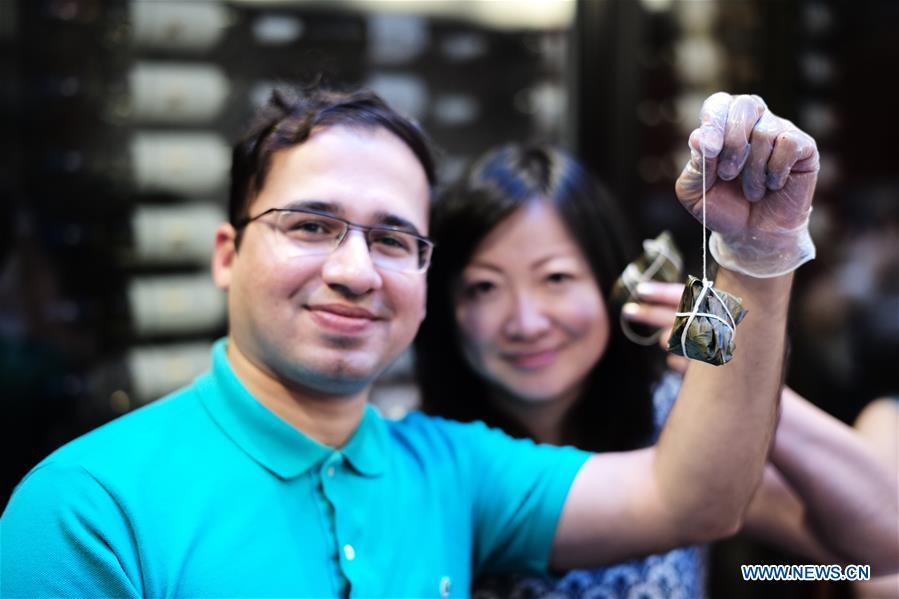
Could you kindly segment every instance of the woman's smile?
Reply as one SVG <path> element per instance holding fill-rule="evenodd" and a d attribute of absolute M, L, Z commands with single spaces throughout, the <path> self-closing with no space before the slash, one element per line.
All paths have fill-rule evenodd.
<path fill-rule="evenodd" d="M 508 353 L 501 354 L 503 358 L 518 370 L 527 371 L 532 371 L 541 370 L 555 363 L 559 357 L 562 348 L 551 349 L 522 352 Z"/>

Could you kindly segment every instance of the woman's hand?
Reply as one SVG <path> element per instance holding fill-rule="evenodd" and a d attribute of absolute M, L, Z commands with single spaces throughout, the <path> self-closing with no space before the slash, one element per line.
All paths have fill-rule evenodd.
<path fill-rule="evenodd" d="M 625 305 L 622 312 L 625 319 L 631 322 L 642 324 L 661 329 L 659 343 L 663 349 L 667 348 L 670 335 L 672 331 L 679 302 L 684 290 L 684 284 L 678 283 L 644 282 L 637 285 L 637 292 L 640 303 L 630 302 Z M 690 359 L 669 353 L 666 360 L 669 368 L 682 374 L 686 371 Z"/>

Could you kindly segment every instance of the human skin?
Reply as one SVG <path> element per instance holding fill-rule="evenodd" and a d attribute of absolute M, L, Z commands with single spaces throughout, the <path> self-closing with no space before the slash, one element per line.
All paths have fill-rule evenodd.
<path fill-rule="evenodd" d="M 783 336 L 791 277 L 760 280 L 722 270 L 717 279 L 717 287 L 742 297 L 749 313 L 741 325 L 741 359 L 719 367 L 697 363 L 688 370 L 677 401 L 656 446 L 638 451 L 602 454 L 589 459 L 572 486 L 557 532 L 551 562 L 556 569 L 584 568 L 666 550 L 683 545 L 706 542 L 734 534 L 742 527 L 744 512 L 761 477 L 776 418 L 782 362 Z"/>
<path fill-rule="evenodd" d="M 217 286 L 228 291 L 229 318 L 228 357 L 239 377 L 262 403 L 315 439 L 330 445 L 342 445 L 358 424 L 372 381 L 410 344 L 425 313 L 425 275 L 374 268 L 363 233 L 352 229 L 339 247 L 330 255 L 297 257 L 278 249 L 287 242 L 265 221 L 255 221 L 244 229 L 239 249 L 235 245 L 235 230 L 229 223 L 219 226 L 212 269 Z M 313 201 L 327 203 L 333 213 L 358 224 L 382 224 L 389 218 L 406 220 L 425 236 L 430 187 L 420 163 L 404 142 L 386 130 L 337 126 L 315 131 L 305 143 L 276 153 L 262 191 L 250 202 L 249 213 L 254 216 L 272 208 Z"/>
<path fill-rule="evenodd" d="M 749 314 L 741 324 L 741 356 L 720 368 L 696 362 L 687 372 L 678 399 L 655 448 L 593 457 L 585 464 L 571 488 L 557 531 L 550 563 L 556 568 L 586 567 L 727 536 L 737 531 L 764 469 L 776 419 L 783 363 L 784 339 L 792 273 L 761 279 L 721 268 L 716 279 L 716 287 L 742 298 Z M 691 136 L 692 157 L 674 186 L 681 203 L 696 216 L 704 198 L 709 206 L 706 223 L 710 229 L 745 239 L 763 238 L 769 218 L 784 222 L 803 219 L 811 204 L 817 172 L 817 152 L 813 140 L 786 121 L 772 117 L 759 97 L 716 94 L 707 99 L 700 116 L 700 125 Z M 772 182 L 759 197 L 745 195 L 739 179 Z M 704 189 L 704 169 L 712 174 Z M 755 129 L 765 119 L 766 127 Z M 760 176 L 759 170 L 772 174 Z"/>
<path fill-rule="evenodd" d="M 871 402 L 859 415 L 853 425 L 861 436 L 884 461 L 895 475 L 899 478 L 899 402 L 894 398 L 885 397 Z M 854 590 L 858 599 L 892 599 L 899 598 L 899 575 L 874 578 L 869 582 L 854 583 Z M 899 516 L 894 529 L 899 538 Z M 899 485 L 897 485 L 894 496 L 899 496 Z"/>
<path fill-rule="evenodd" d="M 717 279 L 720 288 L 743 297 L 750 314 L 741 325 L 741 359 L 719 368 L 699 364 L 688 371 L 680 397 L 656 448 L 590 458 L 577 476 L 569 492 L 553 542 L 550 564 L 559 569 L 588 566 L 729 535 L 737 529 L 764 467 L 777 410 L 791 275 L 761 280 L 723 270 Z M 258 400 L 307 435 L 327 445 L 341 447 L 359 424 L 371 382 L 411 341 L 424 315 L 424 275 L 387 272 L 374 268 L 362 235 L 355 229 L 331 255 L 279 263 L 264 235 L 272 230 L 261 222 L 247 227 L 238 250 L 233 227 L 224 224 L 217 233 L 212 275 L 218 285 L 229 292 L 229 359 L 237 375 Z M 250 215 L 299 201 L 326 202 L 336 214 L 359 224 L 377 224 L 389 217 L 403 219 L 425 234 L 429 191 L 425 174 L 408 147 L 384 130 L 336 127 L 315 132 L 304 144 L 278 153 L 267 183 L 250 204 Z M 753 125 L 742 117 L 765 109 L 748 96 L 734 99 L 736 120 L 724 119 L 719 137 L 725 150 L 746 142 Z M 739 190 L 726 185 L 710 192 L 710 201 L 721 208 L 708 225 L 750 232 L 759 222 L 740 223 L 728 207 L 740 204 Z M 809 202 L 814 180 L 805 172 L 795 179 L 787 176 L 784 190 Z M 796 150 L 789 144 L 778 144 L 771 155 L 785 164 L 783 153 Z M 790 134 L 767 129 L 761 136 Z M 731 130 L 743 128 L 742 138 Z"/>
<path fill-rule="evenodd" d="M 893 410 L 891 421 L 880 414 L 884 404 L 874 404 L 869 415 L 862 415 L 856 425 L 857 432 L 816 407 L 788 387 L 782 391 L 781 411 L 769 460 L 761 483 L 746 514 L 744 530 L 754 537 L 778 546 L 792 553 L 824 563 L 872 564 L 874 574 L 891 571 L 899 560 L 899 457 L 896 452 L 896 405 L 885 404 Z M 639 304 L 632 304 L 626 312 L 631 320 L 670 331 L 684 286 L 679 284 L 647 283 L 638 288 Z M 683 372 L 688 363 L 679 357 L 672 365 Z M 661 344 L 667 345 L 667 334 L 663 334 Z M 889 589 L 890 580 L 878 584 Z M 877 588 L 873 585 L 862 586 L 866 589 Z"/>
<path fill-rule="evenodd" d="M 588 373 L 605 353 L 609 338 L 609 323 L 606 306 L 586 258 L 568 234 L 556 211 L 544 201 L 537 199 L 522 207 L 501 223 L 479 244 L 462 274 L 455 296 L 455 313 L 465 356 L 470 365 L 498 391 L 493 398 L 499 408 L 524 424 L 540 441 L 561 444 L 561 422 L 565 412 L 578 400 Z"/>

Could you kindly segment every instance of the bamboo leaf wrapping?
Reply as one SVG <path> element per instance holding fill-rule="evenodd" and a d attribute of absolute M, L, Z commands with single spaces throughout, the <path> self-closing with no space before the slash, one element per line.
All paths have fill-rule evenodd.
<path fill-rule="evenodd" d="M 734 326 L 742 321 L 747 312 L 742 306 L 741 299 L 711 287 L 695 310 L 698 314 L 691 320 L 690 315 L 694 310 L 695 299 L 702 294 L 703 284 L 699 279 L 689 276 L 678 310 L 678 314 L 667 348 L 669 352 L 715 365 L 724 365 L 732 359 L 735 350 L 734 329 L 730 325 L 732 316 Z M 684 336 L 683 332 L 689 320 L 690 322 L 683 347 Z M 715 316 L 703 316 L 708 313 Z"/>
<path fill-rule="evenodd" d="M 669 232 L 664 231 L 653 240 L 646 239 L 643 243 L 644 253 L 628 265 L 616 281 L 611 292 L 611 299 L 616 305 L 620 306 L 629 301 L 639 301 L 635 295 L 635 290 L 637 283 L 645 281 L 672 282 L 678 282 L 682 280 L 682 257 Z"/>

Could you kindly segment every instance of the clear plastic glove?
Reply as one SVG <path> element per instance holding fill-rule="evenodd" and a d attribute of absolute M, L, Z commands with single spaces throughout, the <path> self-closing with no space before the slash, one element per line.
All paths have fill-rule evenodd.
<path fill-rule="evenodd" d="M 676 193 L 682 204 L 698 219 L 702 219 L 702 148 L 706 158 L 706 224 L 713 231 L 709 241 L 710 253 L 720 265 L 730 270 L 761 278 L 777 276 L 788 273 L 815 257 L 815 248 L 808 231 L 809 215 L 819 167 L 819 154 L 814 140 L 789 121 L 770 113 L 761 97 L 718 92 L 705 100 L 700 115 L 700 126 L 690 135 L 691 160 L 684 168 L 675 185 Z"/>

